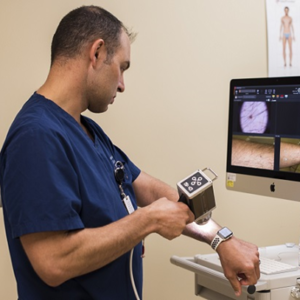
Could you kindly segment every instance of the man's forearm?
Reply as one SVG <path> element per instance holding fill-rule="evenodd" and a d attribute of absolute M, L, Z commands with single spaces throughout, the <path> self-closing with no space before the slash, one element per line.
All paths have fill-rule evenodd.
<path fill-rule="evenodd" d="M 148 201 L 151 202 L 156 200 L 162 197 L 166 197 L 170 200 L 175 201 L 179 201 L 179 196 L 178 192 L 175 188 L 171 187 L 165 183 L 143 172 L 138 179 L 139 181 L 136 183 L 140 183 L 140 187 L 140 190 L 136 189 L 135 191 L 138 196 L 140 193 L 140 197 L 136 197 L 141 200 L 141 199 L 145 200 L 145 192 L 149 194 Z M 187 236 L 202 242 L 210 243 L 213 238 L 217 232 L 221 227 L 217 223 L 212 220 L 210 220 L 207 224 L 203 225 L 198 225 L 193 222 L 187 225 L 183 232 L 183 234 Z M 144 185 L 145 185 L 145 188 L 141 188 Z M 147 188 L 150 191 L 146 192 Z M 141 183 L 145 183 L 143 185 Z"/>
<path fill-rule="evenodd" d="M 163 197 L 165 197 L 173 201 L 179 201 L 179 196 L 177 190 L 164 182 L 142 171 L 138 177 L 133 184 L 134 189 L 138 205 L 142 207 L 146 206 Z"/>
<path fill-rule="evenodd" d="M 184 231 L 183 230 L 183 234 L 196 240 L 210 244 L 213 239 L 218 231 L 221 227 L 220 225 L 216 223 L 213 219 L 210 219 L 207 223 L 203 225 L 199 225 L 194 222 L 187 225 Z"/>
<path fill-rule="evenodd" d="M 295 165 L 300 164 L 300 145 L 293 144 L 287 143 L 281 143 L 280 156 L 280 168 L 290 167 Z"/>
<path fill-rule="evenodd" d="M 274 149 L 273 145 L 269 145 L 249 142 L 237 139 L 232 139 L 232 164 L 237 166 L 241 166 L 257 168 L 270 169 L 274 169 Z"/>
<path fill-rule="evenodd" d="M 274 169 L 274 146 L 265 144 L 243 141 L 245 140 L 233 139 L 232 144 L 232 164 L 237 166 L 241 166 L 257 168 L 270 169 Z M 280 147 L 280 163 L 279 161 L 280 168 L 290 167 L 296 165 L 300 163 L 300 146 L 295 144 L 281 142 Z"/>
<path fill-rule="evenodd" d="M 50 232 L 29 234 L 21 237 L 21 241 L 27 255 L 33 267 L 39 276 L 50 286 L 57 286 L 69 279 L 94 271 L 104 266 L 129 251 L 141 241 L 147 235 L 156 230 L 149 219 L 151 216 L 142 210 L 138 210 L 131 215 L 121 219 L 104 227 L 94 228 L 88 228 L 71 232 Z"/>

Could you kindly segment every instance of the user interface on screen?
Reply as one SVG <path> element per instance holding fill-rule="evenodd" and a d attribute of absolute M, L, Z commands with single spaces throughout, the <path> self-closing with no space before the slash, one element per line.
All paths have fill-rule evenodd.
<path fill-rule="evenodd" d="M 239 173 L 248 172 L 264 176 L 276 176 L 276 174 L 291 173 L 300 173 L 300 78 L 293 77 L 287 78 L 236 79 L 231 81 L 230 90 L 229 124 L 228 143 L 227 171 L 231 171 Z"/>

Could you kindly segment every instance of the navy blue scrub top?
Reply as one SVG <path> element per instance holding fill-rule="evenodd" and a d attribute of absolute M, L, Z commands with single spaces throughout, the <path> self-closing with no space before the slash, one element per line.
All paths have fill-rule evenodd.
<path fill-rule="evenodd" d="M 114 177 L 114 166 L 116 161 L 122 161 L 125 167 L 125 181 L 123 188 L 126 194 L 130 196 L 135 210 L 137 206 L 132 184 L 141 172 L 120 149 L 114 145 L 100 127 L 89 118 L 82 116 L 82 120 L 94 136 L 94 143 L 87 135 L 73 117 L 68 114 L 53 102 L 36 93 L 25 103 L 14 121 L 10 129 L 0 155 L 0 183 L 6 232 L 20 300 L 63 300 L 70 299 L 74 300 L 103 299 L 135 299 L 129 276 L 129 252 L 122 256 L 113 262 L 96 271 L 70 280 L 55 288 L 47 286 L 36 274 L 32 268 L 21 245 L 19 237 L 25 234 L 48 231 L 71 230 L 100 227 L 123 218 L 128 214 L 122 202 L 119 189 Z M 141 299 L 142 289 L 142 267 L 141 256 L 142 248 L 140 243 L 134 250 L 133 267 L 134 277 Z"/>

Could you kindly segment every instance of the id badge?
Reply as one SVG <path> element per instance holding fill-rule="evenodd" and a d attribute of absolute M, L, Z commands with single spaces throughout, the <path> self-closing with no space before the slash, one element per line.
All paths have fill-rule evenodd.
<path fill-rule="evenodd" d="M 134 208 L 132 204 L 131 200 L 129 196 L 125 196 L 127 197 L 123 198 L 123 202 L 129 214 L 133 213 L 134 212 Z"/>

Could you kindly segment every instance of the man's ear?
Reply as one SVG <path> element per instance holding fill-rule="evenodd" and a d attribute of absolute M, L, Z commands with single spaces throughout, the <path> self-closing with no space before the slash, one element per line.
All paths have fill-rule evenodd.
<path fill-rule="evenodd" d="M 91 62 L 94 67 L 99 61 L 103 61 L 106 59 L 107 53 L 104 41 L 101 39 L 97 39 L 99 40 L 94 41 L 90 49 L 89 56 Z"/>

